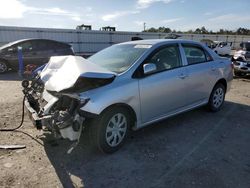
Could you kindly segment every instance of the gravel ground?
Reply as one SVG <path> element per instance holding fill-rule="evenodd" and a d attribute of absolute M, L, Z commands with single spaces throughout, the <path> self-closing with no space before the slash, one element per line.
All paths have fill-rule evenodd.
<path fill-rule="evenodd" d="M 217 113 L 211 113 L 201 108 L 174 117 L 133 133 L 123 148 L 117 152 L 111 155 L 100 154 L 90 147 L 88 136 L 85 131 L 78 147 L 69 155 L 65 153 L 71 144 L 66 140 L 55 140 L 49 133 L 45 133 L 36 130 L 26 116 L 23 127 L 19 130 L 29 134 L 37 140 L 19 132 L 0 132 L 0 144 L 25 144 L 27 148 L 19 150 L 0 150 L 0 187 L 94 187 L 106 187 L 110 188 L 123 187 L 196 187 L 209 188 L 213 187 L 224 188 L 236 187 L 249 188 L 250 180 L 250 77 L 234 79 L 231 90 L 227 95 L 223 109 Z M 21 106 L 22 96 L 19 78 L 13 74 L 0 75 L 0 127 L 15 127 L 19 123 L 21 116 Z"/>

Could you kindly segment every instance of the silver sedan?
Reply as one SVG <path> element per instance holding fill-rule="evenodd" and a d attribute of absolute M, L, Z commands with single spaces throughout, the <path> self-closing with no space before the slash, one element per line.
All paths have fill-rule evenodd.
<path fill-rule="evenodd" d="M 130 131 L 138 129 L 150 124 L 192 109 L 205 105 L 212 111 L 216 111 L 220 110 L 223 104 L 226 92 L 229 90 L 233 75 L 232 71 L 233 67 L 230 61 L 220 57 L 207 47 L 198 42 L 183 40 L 141 40 L 114 45 L 99 52 L 91 57 L 87 60 L 80 57 L 69 56 L 52 58 L 48 64 L 40 74 L 37 80 L 42 84 L 44 89 L 38 92 L 42 93 L 36 105 L 30 105 L 30 101 L 26 99 L 26 105 L 33 115 L 37 126 L 47 126 L 51 130 L 63 137 L 72 140 L 79 140 L 83 127 L 89 126 L 94 144 L 102 151 L 107 153 L 111 153 L 119 149 L 124 143 Z M 46 102 L 45 106 L 40 103 L 41 99 Z"/>

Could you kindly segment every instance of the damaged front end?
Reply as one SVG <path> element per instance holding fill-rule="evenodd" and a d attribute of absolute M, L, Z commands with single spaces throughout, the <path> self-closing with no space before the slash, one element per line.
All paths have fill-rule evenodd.
<path fill-rule="evenodd" d="M 63 138 L 68 139 L 71 141 L 75 141 L 71 148 L 67 151 L 70 153 L 74 147 L 78 144 L 83 128 L 84 130 L 85 122 L 92 117 L 87 113 L 82 111 L 81 108 L 91 99 L 80 94 L 89 90 L 97 88 L 111 83 L 114 79 L 114 74 L 107 73 L 101 73 L 101 68 L 96 68 L 92 65 L 88 66 L 88 62 L 78 57 L 70 56 L 63 60 L 61 58 L 51 59 L 50 62 L 41 73 L 40 73 L 31 81 L 24 80 L 22 83 L 23 88 L 23 92 L 26 98 L 25 103 L 30 118 L 37 129 L 45 129 L 51 131 L 56 138 Z M 57 60 L 61 60 L 61 64 L 59 67 L 54 65 L 59 61 Z M 70 65 L 74 67 L 69 70 Z M 86 63 L 82 66 L 80 63 Z M 75 72 L 70 74 L 71 71 Z"/>

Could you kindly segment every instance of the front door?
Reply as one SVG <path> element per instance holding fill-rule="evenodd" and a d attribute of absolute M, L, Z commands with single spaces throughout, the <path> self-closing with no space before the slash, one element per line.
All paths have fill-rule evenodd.
<path fill-rule="evenodd" d="M 182 66 L 182 63 L 178 45 L 173 45 L 169 46 L 166 46 L 154 52 L 144 63 L 154 63 L 158 69 L 150 75 L 146 75 L 139 79 L 139 87 L 141 107 L 141 115 L 142 123 L 146 123 L 163 117 L 170 113 L 175 111 L 185 106 L 187 102 L 185 96 L 188 91 L 186 84 L 186 68 Z"/>

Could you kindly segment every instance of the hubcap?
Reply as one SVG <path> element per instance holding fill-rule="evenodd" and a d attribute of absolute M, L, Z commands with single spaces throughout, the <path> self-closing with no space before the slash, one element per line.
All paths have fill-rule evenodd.
<path fill-rule="evenodd" d="M 126 118 L 123 114 L 119 113 L 117 113 L 111 118 L 107 126 L 106 131 L 106 142 L 112 147 L 114 147 L 121 143 L 124 138 L 125 135 L 127 130 L 127 122 Z"/>
<path fill-rule="evenodd" d="M 217 88 L 214 93 L 213 98 L 213 104 L 215 108 L 221 107 L 220 106 L 223 102 L 224 96 L 224 92 L 222 88 Z"/>
<path fill-rule="evenodd" d="M 0 73 L 3 73 L 7 71 L 7 65 L 5 63 L 1 62 L 0 63 Z"/>

